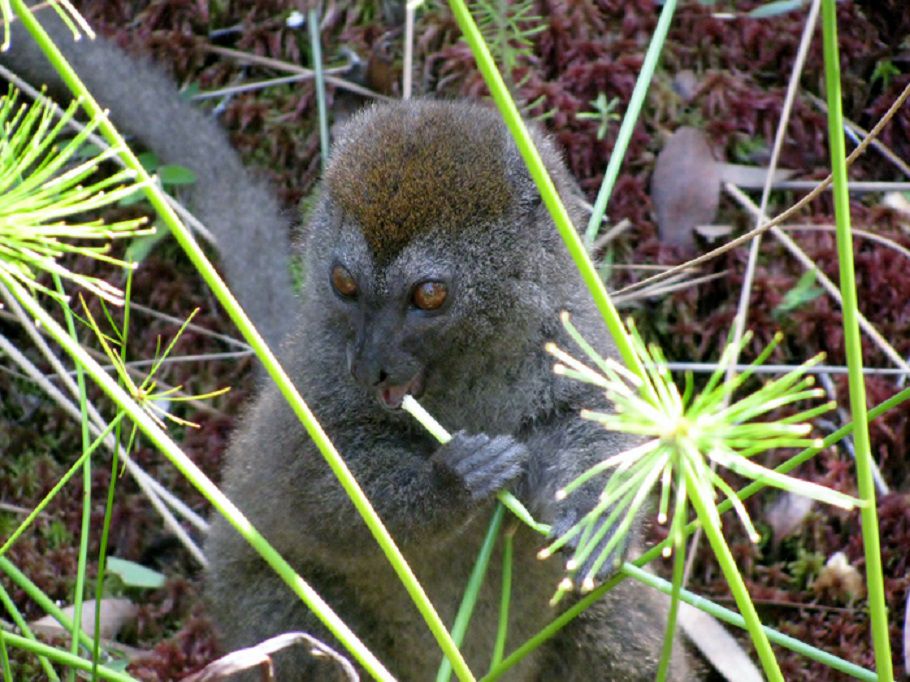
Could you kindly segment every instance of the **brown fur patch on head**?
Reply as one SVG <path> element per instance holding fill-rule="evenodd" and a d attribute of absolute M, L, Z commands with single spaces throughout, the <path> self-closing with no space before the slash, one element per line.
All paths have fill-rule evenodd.
<path fill-rule="evenodd" d="M 455 231 L 465 225 L 498 217 L 508 209 L 513 191 L 506 173 L 504 154 L 505 128 L 494 112 L 475 105 L 456 102 L 411 101 L 379 106 L 362 114 L 348 126 L 347 133 L 336 146 L 326 176 L 327 190 L 343 211 L 356 220 L 377 260 L 388 261 L 417 236 L 435 227 Z"/>

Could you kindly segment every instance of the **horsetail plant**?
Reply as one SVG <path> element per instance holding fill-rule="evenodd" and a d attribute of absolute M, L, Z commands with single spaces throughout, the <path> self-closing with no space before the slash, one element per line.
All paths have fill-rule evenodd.
<path fill-rule="evenodd" d="M 63 22 L 72 32 L 75 39 L 79 39 L 83 33 L 93 39 L 95 35 L 89 24 L 69 0 L 50 0 L 49 4 Z M 3 34 L 0 43 L 0 51 L 7 51 L 11 45 L 11 32 L 10 28 L 13 22 L 13 11 L 9 0 L 0 0 L 0 18 L 3 24 Z"/>
<path fill-rule="evenodd" d="M 730 381 L 723 381 L 723 366 L 737 348 L 730 344 L 701 394 L 694 395 L 691 375 L 687 375 L 682 394 L 673 382 L 664 355 L 657 345 L 645 346 L 631 319 L 628 323 L 633 344 L 647 371 L 643 380 L 612 359 L 604 359 L 583 339 L 566 312 L 561 317 L 566 330 L 600 371 L 589 367 L 551 343 L 546 349 L 557 358 L 556 373 L 600 386 L 615 407 L 613 414 L 584 409 L 581 416 L 599 423 L 608 429 L 647 438 L 645 442 L 596 464 L 556 494 L 560 500 L 599 474 L 615 470 L 606 483 L 598 506 L 543 551 L 547 556 L 579 535 L 581 539 L 574 556 L 567 564 L 571 574 L 592 557 L 592 553 L 612 527 L 621 530 L 632 522 L 621 510 L 637 511 L 647 498 L 647 492 L 660 483 L 658 522 L 667 523 L 671 484 L 681 470 L 697 485 L 690 489 L 679 485 L 677 495 L 683 497 L 697 495 L 712 503 L 720 493 L 730 501 L 753 543 L 760 539 L 745 508 L 730 486 L 710 466 L 711 462 L 742 476 L 846 509 L 862 506 L 862 501 L 826 487 L 774 472 L 753 461 L 754 456 L 775 448 L 804 448 L 818 445 L 818 440 L 810 437 L 811 426 L 806 421 L 833 408 L 831 401 L 775 421 L 757 422 L 753 420 L 773 410 L 800 401 L 822 397 L 825 391 L 813 387 L 814 379 L 806 371 L 824 358 L 820 355 L 736 401 L 726 402 L 756 371 L 782 339 L 779 333 L 746 370 Z M 590 591 L 596 573 L 621 538 L 615 538 L 598 553 L 582 580 L 582 590 Z M 670 534 L 675 538 L 682 532 L 675 515 Z M 713 503 L 708 506 L 714 525 L 721 523 Z M 752 337 L 748 333 L 739 345 L 744 346 Z M 651 390 L 641 390 L 646 382 Z"/>
<path fill-rule="evenodd" d="M 43 97 L 30 104 L 20 103 L 18 91 L 11 86 L 0 100 L 0 277 L 9 289 L 9 282 L 21 283 L 29 291 L 23 295 L 34 298 L 36 293 L 43 294 L 61 306 L 69 334 L 75 340 L 76 334 L 63 279 L 116 305 L 124 304 L 123 293 L 103 279 L 76 273 L 67 267 L 63 257 L 79 255 L 117 265 L 129 271 L 133 266 L 109 255 L 112 239 L 153 233 L 152 229 L 145 228 L 146 218 L 139 218 L 106 224 L 103 220 L 91 217 L 91 213 L 120 200 L 142 186 L 130 170 L 107 175 L 98 172 L 102 163 L 119 151 L 114 149 L 84 156 L 84 143 L 105 117 L 100 112 L 75 136 L 64 140 L 61 135 L 81 103 L 75 101 L 58 118 L 56 107 Z M 88 456 L 83 456 L 81 465 L 83 473 L 83 511 L 74 599 L 74 622 L 80 623 L 91 512 L 91 466 Z M 82 417 L 83 450 L 89 452 L 85 383 L 81 365 L 77 364 L 76 371 Z M 79 647 L 76 626 L 71 631 L 71 654 L 77 655 Z M 42 275 L 49 275 L 52 285 L 41 284 Z M 71 670 L 67 679 L 75 679 Z"/>
<path fill-rule="evenodd" d="M 0 101 L 0 269 L 30 289 L 44 294 L 64 304 L 61 292 L 38 282 L 41 271 L 60 276 L 118 306 L 123 300 L 121 291 L 102 279 L 71 271 L 59 259 L 66 254 L 75 254 L 129 268 L 135 267 L 108 254 L 111 240 L 153 234 L 154 228 L 147 227 L 144 217 L 110 223 L 78 217 L 115 203 L 141 187 L 132 171 L 122 170 L 106 177 L 94 176 L 103 162 L 119 153 L 119 149 L 109 149 L 81 161 L 77 153 L 100 122 L 97 117 L 69 140 L 61 140 L 60 135 L 78 107 L 78 101 L 71 104 L 56 122 L 52 106 L 45 99 L 28 105 L 19 102 L 19 92 L 11 87 Z"/>
<path fill-rule="evenodd" d="M 865 506 L 860 499 L 770 470 L 754 461 L 754 457 L 771 449 L 818 447 L 819 440 L 811 437 L 808 421 L 834 407 L 831 401 L 773 421 L 755 421 L 775 409 L 824 396 L 807 371 L 823 359 L 822 354 L 740 398 L 732 399 L 783 338 L 779 332 L 745 371 L 730 380 L 724 380 L 724 368 L 731 357 L 752 339 L 747 333 L 739 344 L 729 344 L 703 390 L 696 395 L 691 374 L 687 376 L 682 392 L 673 382 L 666 359 L 657 345 L 645 346 L 632 321 L 627 321 L 632 346 L 646 372 L 640 377 L 613 360 L 602 358 L 562 313 L 563 326 L 593 364 L 596 370 L 551 343 L 546 348 L 557 359 L 554 372 L 601 387 L 616 411 L 609 413 L 583 409 L 581 417 L 601 423 L 605 428 L 643 438 L 644 442 L 598 463 L 556 493 L 560 500 L 601 474 L 612 473 L 605 482 L 597 506 L 539 553 L 545 559 L 571 541 L 577 547 L 566 565 L 567 576 L 556 589 L 555 603 L 579 581 L 582 592 L 593 590 L 595 577 L 619 545 L 659 483 L 658 523 L 670 522 L 669 543 L 664 550 L 665 557 L 676 551 L 678 561 L 684 548 L 688 501 L 694 507 L 747 623 L 755 616 L 753 636 L 765 637 L 723 535 L 716 500 L 722 496 L 729 500 L 753 543 L 760 539 L 744 505 L 731 486 L 715 471 L 718 466 L 752 480 L 846 509 Z M 767 672 L 777 668 L 775 660 L 761 656 Z M 675 487 L 675 499 L 671 505 L 671 488 Z"/>
<path fill-rule="evenodd" d="M 161 339 L 158 337 L 153 364 L 143 380 L 137 384 L 130 375 L 121 354 L 115 352 L 115 347 L 122 347 L 124 340 L 119 329 L 112 324 L 116 337 L 112 337 L 103 332 L 80 294 L 80 302 L 86 317 L 86 323 L 91 329 L 101 345 L 104 353 L 112 365 L 121 383 L 136 402 L 160 428 L 166 429 L 166 420 L 184 427 L 199 428 L 199 424 L 172 414 L 161 405 L 166 402 L 188 402 L 194 400 L 205 400 L 222 395 L 230 391 L 230 387 L 225 387 L 202 394 L 187 395 L 182 393 L 183 385 L 177 385 L 160 391 L 155 376 L 163 363 L 172 351 L 185 330 L 200 309 L 193 310 L 180 327 L 163 352 L 161 352 Z"/>

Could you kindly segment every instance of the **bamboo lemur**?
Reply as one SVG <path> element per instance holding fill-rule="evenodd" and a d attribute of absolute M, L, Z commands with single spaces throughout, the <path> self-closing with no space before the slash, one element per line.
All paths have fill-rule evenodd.
<path fill-rule="evenodd" d="M 554 375 L 543 345 L 549 340 L 571 347 L 557 319 L 567 308 L 582 331 L 603 353 L 611 352 L 602 323 L 559 238 L 509 134 L 495 112 L 478 104 L 421 100 L 369 107 L 339 130 L 318 205 L 304 230 L 305 284 L 299 301 L 290 301 L 285 225 L 273 196 L 244 169 L 217 126 L 178 98 L 174 87 L 149 66 L 102 42 L 77 46 L 55 31 L 66 52 L 120 127 L 139 138 L 165 161 L 187 165 L 200 174 L 191 207 L 219 238 L 230 283 L 271 342 L 291 330 L 280 347 L 283 362 L 405 554 L 446 623 L 451 623 L 500 488 L 509 488 L 542 520 L 562 530 L 593 504 L 595 493 L 582 490 L 557 506 L 554 491 L 592 463 L 625 447 L 624 439 L 578 417 L 579 409 L 601 401 L 592 388 Z M 442 657 L 431 635 L 327 465 L 275 388 L 268 384 L 246 414 L 230 446 L 224 478 L 225 492 L 401 680 L 430 680 Z M 662 640 L 665 605 L 661 597 L 627 580 L 510 672 L 507 679 L 568 680 L 652 680 Z M 227 649 L 250 645 L 282 631 L 302 630 L 328 638 L 316 620 L 226 523 L 216 519 L 206 543 L 209 605 Z M 508 642 L 516 646 L 555 616 L 548 602 L 563 570 L 559 559 L 537 560 L 542 538 L 520 525 L 515 532 L 514 572 Z M 495 556 L 462 650 L 473 669 L 481 672 L 489 662 L 498 616 L 501 561 Z M 413 393 L 456 437 L 441 447 L 398 408 L 405 393 Z M 278 655 L 279 679 L 328 679 L 333 670 L 299 651 Z M 562 196 L 568 200 L 578 191 L 551 141 L 537 130 L 534 137 Z M 12 54 L 1 58 L 32 77 L 50 78 L 48 69 L 19 32 Z M 672 677 L 683 681 L 695 675 L 684 652 L 676 651 Z"/>

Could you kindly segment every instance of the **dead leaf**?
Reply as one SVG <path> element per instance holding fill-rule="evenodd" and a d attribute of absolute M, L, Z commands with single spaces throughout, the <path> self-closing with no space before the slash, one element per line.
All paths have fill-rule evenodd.
<path fill-rule="evenodd" d="M 712 223 L 716 215 L 720 192 L 720 172 L 704 132 L 691 127 L 681 127 L 671 136 L 658 156 L 651 182 L 651 197 L 654 205 L 661 241 L 669 245 L 691 248 L 695 247 L 694 230 L 696 226 Z"/>
<path fill-rule="evenodd" d="M 315 657 L 327 657 L 332 659 L 341 667 L 348 679 L 354 682 L 359 682 L 359 675 L 349 660 L 316 638 L 302 632 L 289 632 L 267 639 L 255 646 L 237 650 L 213 661 L 201 670 L 184 678 L 182 682 L 215 682 L 226 679 L 236 673 L 258 667 L 262 669 L 262 680 L 275 680 L 271 656 L 284 648 L 301 644 L 308 644 L 310 654 Z"/>
<path fill-rule="evenodd" d="M 887 192 L 883 197 L 883 204 L 910 217 L 910 200 L 904 193 L 898 192 Z"/>
<path fill-rule="evenodd" d="M 814 506 L 814 501 L 808 497 L 790 492 L 786 492 L 778 496 L 765 512 L 765 519 L 772 531 L 772 536 L 775 543 L 779 542 L 799 529 Z"/>
<path fill-rule="evenodd" d="M 134 619 L 139 608 L 128 599 L 122 598 L 104 598 L 100 603 L 101 622 L 100 637 L 106 639 L 114 639 L 123 627 Z M 60 636 L 68 633 L 52 616 L 48 615 L 29 623 L 31 629 L 37 634 L 48 636 Z M 83 602 L 81 616 L 82 630 L 90 637 L 94 637 L 95 600 L 87 600 Z M 70 605 L 62 610 L 71 620 L 74 616 L 74 606 Z"/>
<path fill-rule="evenodd" d="M 849 602 L 856 598 L 862 598 L 865 594 L 865 581 L 854 565 L 850 564 L 844 552 L 837 552 L 829 558 L 812 585 L 812 589 L 818 593 L 826 591 L 844 602 Z"/>
<path fill-rule="evenodd" d="M 720 622 L 710 615 L 686 603 L 680 603 L 678 618 L 679 625 L 690 640 L 722 676 L 730 682 L 762 682 L 762 676 L 746 652 Z"/>
<path fill-rule="evenodd" d="M 887 192 L 884 196 L 882 201 L 883 205 L 892 209 L 899 213 L 902 220 L 902 226 L 905 230 L 910 231 L 910 200 L 904 193 L 898 192 Z"/>
<path fill-rule="evenodd" d="M 733 226 L 728 224 L 703 224 L 695 227 L 695 231 L 708 242 L 711 243 L 721 238 L 731 235 L 733 231 Z"/>

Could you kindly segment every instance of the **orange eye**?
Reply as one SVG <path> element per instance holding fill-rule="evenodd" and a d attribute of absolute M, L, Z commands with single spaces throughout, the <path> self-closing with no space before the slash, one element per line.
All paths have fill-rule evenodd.
<path fill-rule="evenodd" d="M 423 310 L 429 311 L 438 309 L 445 301 L 447 297 L 447 286 L 442 282 L 427 281 L 420 284 L 415 288 L 412 296 L 412 300 L 415 306 Z"/>
<path fill-rule="evenodd" d="M 358 290 L 357 284 L 351 273 L 345 267 L 335 264 L 330 273 L 331 284 L 337 293 L 346 298 L 352 298 L 357 294 Z"/>

